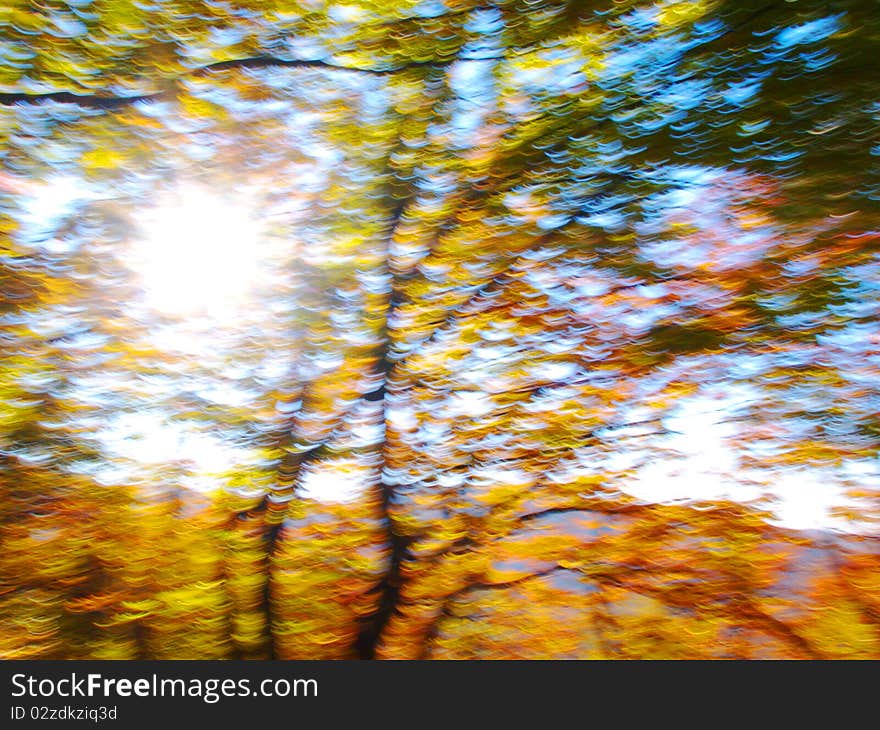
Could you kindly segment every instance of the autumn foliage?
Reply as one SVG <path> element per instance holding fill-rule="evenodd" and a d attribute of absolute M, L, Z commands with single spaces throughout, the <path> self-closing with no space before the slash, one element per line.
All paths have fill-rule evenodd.
<path fill-rule="evenodd" d="M 868 0 L 432 1 L 330 3 L 270 1 L 7 0 L 0 16 L 0 658 L 411 659 L 427 658 L 826 659 L 880 658 L 880 296 L 880 107 L 877 102 L 880 17 Z M 150 224 L 179 199 L 186 239 L 158 264 L 188 308 L 158 305 L 142 263 L 160 248 Z M 218 211 L 246 208 L 256 241 L 224 236 L 189 200 L 217 200 Z M 197 297 L 218 273 L 253 282 L 206 303 Z"/>

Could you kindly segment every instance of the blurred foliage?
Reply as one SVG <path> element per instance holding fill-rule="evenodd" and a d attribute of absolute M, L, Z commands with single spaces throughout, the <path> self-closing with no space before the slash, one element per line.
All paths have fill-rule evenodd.
<path fill-rule="evenodd" d="M 879 658 L 880 654 L 879 448 L 880 444 L 880 109 L 875 59 L 880 57 L 880 16 L 869 0 L 419 1 L 265 1 L 6 0 L 0 17 L 0 658 Z M 190 316 L 152 306 L 136 261 L 148 213 L 187 189 L 210 190 L 228 207 L 247 199 L 266 254 L 245 305 Z M 779 517 L 780 492 L 796 503 L 835 502 L 833 528 L 798 529 Z M 683 463 L 678 498 L 668 498 L 657 464 Z M 685 439 L 710 462 L 710 473 L 687 476 Z M 150 433 L 181 439 L 169 458 L 150 456 Z M 209 240 L 202 267 L 191 272 L 193 290 L 222 248 Z M 226 455 L 220 467 L 199 462 L 213 447 Z M 196 210 L 193 238 L 210 223 Z"/>

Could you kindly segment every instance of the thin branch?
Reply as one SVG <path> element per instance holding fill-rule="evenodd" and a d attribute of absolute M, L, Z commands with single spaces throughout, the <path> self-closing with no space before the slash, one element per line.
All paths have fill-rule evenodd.
<path fill-rule="evenodd" d="M 357 636 L 356 648 L 361 659 L 373 659 L 380 636 L 396 608 L 400 579 L 400 568 L 410 541 L 395 531 L 390 512 L 393 493 L 390 485 L 380 476 L 381 498 L 381 510 L 386 524 L 387 536 L 390 546 L 390 562 L 387 571 L 375 589 L 380 594 L 376 611 L 365 623 Z M 391 204 L 386 232 L 383 238 L 385 244 L 384 267 L 391 277 L 379 345 L 377 349 L 375 370 L 379 378 L 379 385 L 364 397 L 370 401 L 381 402 L 381 423 L 383 430 L 381 453 L 382 469 L 388 462 L 387 424 L 388 380 L 391 370 L 389 355 L 392 343 L 389 322 L 399 304 L 400 292 L 390 267 L 392 244 L 412 197 L 395 195 L 392 184 L 389 188 L 389 200 Z M 399 137 L 395 147 L 399 147 L 402 143 Z"/>
<path fill-rule="evenodd" d="M 334 71 L 383 77 L 396 75 L 405 71 L 420 68 L 439 69 L 446 68 L 459 61 L 480 61 L 503 60 L 506 56 L 483 56 L 472 58 L 455 57 L 445 60 L 413 61 L 397 65 L 374 67 L 348 66 L 323 60 L 287 59 L 263 55 L 215 62 L 183 74 L 179 78 L 199 78 L 229 70 L 273 68 L 295 68 Z M 108 111 L 123 108 L 140 102 L 160 100 L 167 97 L 167 92 L 159 92 L 129 96 L 94 94 L 80 94 L 68 91 L 41 93 L 13 92 L 0 92 L 0 106 L 37 105 L 48 102 L 69 103 L 85 108 Z"/>
<path fill-rule="evenodd" d="M 786 623 L 759 608 L 754 602 L 749 601 L 743 608 L 744 615 L 757 623 L 768 632 L 785 641 L 810 659 L 815 660 L 821 660 L 829 658 L 807 639 Z"/>
<path fill-rule="evenodd" d="M 380 76 L 393 75 L 409 69 L 420 68 L 444 67 L 453 64 L 457 58 L 446 61 L 415 61 L 395 66 L 373 68 L 367 67 L 352 67 L 321 60 L 285 59 L 269 56 L 261 55 L 257 56 L 216 62 L 193 71 L 190 75 L 196 77 L 200 77 L 209 73 L 236 69 L 285 68 L 300 68 L 339 71 Z"/>
<path fill-rule="evenodd" d="M 74 104 L 83 108 L 108 111 L 125 107 L 140 102 L 158 100 L 164 95 L 160 92 L 133 96 L 111 96 L 92 94 L 81 94 L 65 91 L 58 91 L 45 93 L 7 92 L 0 93 L 0 106 L 35 105 L 51 102 Z"/>
<path fill-rule="evenodd" d="M 229 70 L 271 68 L 297 68 L 336 71 L 377 76 L 390 76 L 407 70 L 419 68 L 441 68 L 449 66 L 458 59 L 443 61 L 415 61 L 395 66 L 374 68 L 366 67 L 355 67 L 319 60 L 289 59 L 261 55 L 251 57 L 215 62 L 183 74 L 178 80 L 188 77 L 197 78 Z M 124 108 L 140 102 L 158 101 L 169 98 L 166 91 L 128 96 L 93 94 L 81 94 L 68 91 L 45 92 L 47 93 L 7 92 L 0 93 L 0 106 L 28 105 L 33 106 L 49 102 L 74 104 L 83 108 L 108 111 Z"/>
<path fill-rule="evenodd" d="M 539 50 L 543 47 L 541 42 L 506 49 L 499 55 L 480 55 L 463 57 L 458 53 L 447 59 L 440 60 L 414 61 L 399 64 L 374 67 L 351 66 L 318 59 L 289 59 L 263 55 L 214 62 L 181 74 L 177 81 L 187 77 L 198 78 L 215 72 L 242 69 L 279 68 L 299 68 L 334 71 L 379 76 L 390 76 L 409 70 L 421 68 L 444 69 L 460 61 L 482 62 L 507 60 L 510 52 L 524 53 Z M 168 97 L 165 91 L 129 96 L 98 94 L 81 94 L 69 91 L 56 91 L 40 93 L 16 92 L 0 92 L 0 106 L 26 105 L 31 106 L 51 102 L 75 104 L 83 108 L 107 111 L 123 108 L 140 102 L 157 101 Z M 438 19 L 427 17 L 408 17 L 368 25 L 364 27 L 387 27 L 409 22 L 418 24 L 422 21 L 428 23 Z M 493 8 L 503 12 L 502 7 L 491 4 L 480 4 L 472 7 L 448 13 L 441 17 L 449 17 Z"/>

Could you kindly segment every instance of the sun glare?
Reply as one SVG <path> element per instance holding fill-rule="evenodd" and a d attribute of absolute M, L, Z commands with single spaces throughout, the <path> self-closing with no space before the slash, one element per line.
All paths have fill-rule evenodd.
<path fill-rule="evenodd" d="M 248 205 L 198 188 L 186 188 L 175 193 L 171 199 L 162 202 L 144 214 L 141 223 L 143 234 L 136 247 L 134 266 L 141 279 L 147 303 L 154 309 L 167 315 L 222 317 L 235 312 L 243 303 L 253 288 L 258 271 L 259 257 L 258 253 L 259 229 Z"/>

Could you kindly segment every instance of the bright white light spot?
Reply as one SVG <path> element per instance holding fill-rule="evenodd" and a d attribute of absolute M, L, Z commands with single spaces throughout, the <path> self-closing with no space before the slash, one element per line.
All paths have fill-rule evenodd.
<path fill-rule="evenodd" d="M 220 318 L 238 311 L 252 289 L 259 272 L 259 228 L 251 216 L 248 206 L 198 188 L 184 188 L 143 215 L 141 223 L 144 234 L 134 251 L 133 266 L 141 278 L 148 304 L 156 310 L 171 315 L 187 316 L 199 315 Z"/>
<path fill-rule="evenodd" d="M 477 391 L 460 391 L 455 394 L 451 400 L 449 408 L 450 412 L 454 415 L 473 417 L 478 417 L 484 415 L 492 410 L 493 405 L 491 400 L 485 393 Z"/>
<path fill-rule="evenodd" d="M 775 524 L 792 529 L 845 529 L 846 525 L 832 516 L 832 508 L 848 503 L 842 490 L 830 475 L 805 470 L 789 473 L 779 470 L 766 474 L 757 471 L 740 469 L 735 452 L 726 439 L 734 434 L 735 426 L 725 420 L 725 403 L 710 400 L 696 399 L 681 406 L 677 415 L 667 419 L 667 424 L 676 434 L 667 440 L 667 445 L 679 452 L 681 457 L 660 459 L 639 469 L 635 477 L 626 487 L 627 492 L 646 501 L 659 503 L 722 500 L 750 502 L 766 497 L 772 499 L 771 503 L 762 502 L 761 506 L 770 509 L 775 515 Z"/>
<path fill-rule="evenodd" d="M 353 460 L 340 459 L 331 463 L 324 463 L 317 468 L 306 471 L 300 483 L 298 493 L 301 498 L 328 503 L 345 503 L 354 501 L 363 496 L 375 478 L 373 471 Z"/>
<path fill-rule="evenodd" d="M 20 190 L 24 193 L 30 193 L 31 197 L 25 201 L 25 208 L 33 222 L 40 226 L 48 226 L 53 224 L 57 218 L 69 213 L 73 202 L 86 194 L 87 190 L 84 184 L 75 178 L 59 176 L 41 184 L 30 182 L 24 183 Z"/>
<path fill-rule="evenodd" d="M 169 423 L 159 413 L 153 412 L 125 414 L 114 419 L 108 432 L 104 437 L 104 443 L 110 455 L 118 456 L 130 463 L 128 468 L 110 461 L 109 477 L 119 479 L 131 478 L 143 467 L 156 467 L 178 464 L 182 470 L 180 477 L 181 485 L 202 491 L 210 491 L 221 483 L 223 474 L 248 460 L 249 455 L 245 450 L 231 446 L 221 439 L 206 433 L 196 431 L 184 424 Z"/>
<path fill-rule="evenodd" d="M 845 504 L 846 500 L 841 490 L 836 484 L 823 479 L 818 475 L 807 472 L 792 474 L 782 474 L 777 476 L 771 488 L 773 495 L 778 501 L 773 505 L 777 518 L 778 524 L 796 529 L 826 529 L 830 527 L 846 528 L 846 525 L 831 517 L 832 509 L 837 505 Z"/>
<path fill-rule="evenodd" d="M 696 401 L 682 407 L 678 415 L 667 418 L 667 425 L 676 434 L 667 439 L 667 445 L 682 454 L 682 458 L 656 462 L 643 468 L 633 488 L 640 496 L 662 502 L 683 499 L 705 500 L 731 498 L 744 500 L 756 498 L 758 494 L 735 485 L 725 478 L 736 470 L 736 456 L 724 441 L 732 432 L 731 424 L 719 423 L 720 415 L 711 402 Z M 738 492 L 734 497 L 731 490 Z"/>

